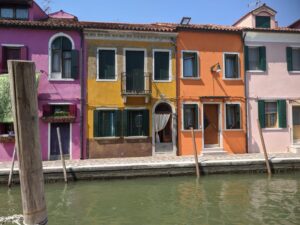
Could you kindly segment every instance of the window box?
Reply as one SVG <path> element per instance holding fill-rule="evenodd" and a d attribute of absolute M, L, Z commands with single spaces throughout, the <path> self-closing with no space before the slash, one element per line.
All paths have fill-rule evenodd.
<path fill-rule="evenodd" d="M 14 136 L 10 135 L 0 135 L 0 143 L 14 143 L 15 141 L 15 136 L 13 135 Z"/>
<path fill-rule="evenodd" d="M 77 106 L 75 105 L 44 105 L 43 108 L 43 115 L 42 120 L 49 123 L 74 123 L 76 119 Z"/>

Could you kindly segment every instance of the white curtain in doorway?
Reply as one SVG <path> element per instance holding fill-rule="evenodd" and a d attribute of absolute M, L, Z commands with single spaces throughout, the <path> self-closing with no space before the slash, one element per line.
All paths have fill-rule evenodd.
<path fill-rule="evenodd" d="M 154 114 L 154 120 L 155 132 L 156 142 L 159 143 L 160 143 L 160 139 L 158 133 L 159 131 L 163 130 L 166 126 L 170 118 L 170 114 Z"/>

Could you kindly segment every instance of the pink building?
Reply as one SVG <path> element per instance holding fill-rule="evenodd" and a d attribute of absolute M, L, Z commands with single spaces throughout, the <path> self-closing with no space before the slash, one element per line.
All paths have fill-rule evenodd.
<path fill-rule="evenodd" d="M 48 160 L 57 159 L 59 155 L 58 140 L 56 130 L 58 126 L 61 132 L 63 149 L 64 154 L 72 159 L 76 159 L 85 158 L 85 139 L 82 122 L 84 117 L 83 102 L 85 92 L 80 87 L 85 87 L 84 82 L 84 64 L 83 53 L 84 45 L 81 28 L 76 17 L 62 11 L 47 15 L 34 1 L 22 0 L 18 1 L 2 0 L 0 3 L 0 74 L 7 74 L 7 60 L 12 59 L 33 60 L 36 65 L 36 71 L 39 76 L 38 94 L 39 110 L 39 125 L 43 160 Z M 6 161 L 11 159 L 13 153 L 14 143 L 12 120 L 11 115 L 6 115 L 0 122 L 0 161 Z M 1 83 L 5 83 L 5 75 L 0 77 Z"/>
<path fill-rule="evenodd" d="M 262 151 L 261 141 L 259 133 L 257 120 L 259 120 L 262 130 L 268 152 L 300 152 L 300 52 L 300 30 L 278 27 L 276 20 L 275 22 L 276 11 L 265 5 L 263 5 L 248 13 L 233 25 L 240 27 L 244 27 L 245 54 L 246 76 L 246 82 L 248 138 L 248 152 L 253 153 Z"/>

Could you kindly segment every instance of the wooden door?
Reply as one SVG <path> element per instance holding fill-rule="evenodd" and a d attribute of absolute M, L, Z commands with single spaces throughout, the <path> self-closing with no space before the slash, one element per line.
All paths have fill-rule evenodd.
<path fill-rule="evenodd" d="M 205 104 L 204 107 L 204 119 L 203 123 L 204 127 L 204 144 L 207 145 L 219 145 L 219 105 L 215 104 Z"/>
<path fill-rule="evenodd" d="M 70 124 L 68 123 L 53 123 L 49 126 L 51 126 L 50 131 L 50 160 L 56 160 L 60 158 L 60 152 L 59 148 L 57 132 L 57 128 L 61 129 L 60 130 L 62 146 L 63 153 L 67 158 L 70 154 Z"/>

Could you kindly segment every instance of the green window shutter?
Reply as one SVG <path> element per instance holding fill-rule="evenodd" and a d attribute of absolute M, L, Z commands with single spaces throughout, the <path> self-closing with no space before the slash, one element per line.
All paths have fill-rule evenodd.
<path fill-rule="evenodd" d="M 245 69 L 246 71 L 249 70 L 249 47 L 247 46 L 245 46 L 244 51 L 245 65 Z"/>
<path fill-rule="evenodd" d="M 193 70 L 193 76 L 196 77 L 198 76 L 198 60 L 197 53 L 194 53 L 194 57 Z"/>
<path fill-rule="evenodd" d="M 264 46 L 260 47 L 259 48 L 259 62 L 260 68 L 262 71 L 266 71 L 266 47 Z"/>
<path fill-rule="evenodd" d="M 148 110 L 143 110 L 143 132 L 144 136 L 149 136 L 149 110 L 147 109 Z"/>
<path fill-rule="evenodd" d="M 122 118 L 122 126 L 123 136 L 125 136 L 125 137 L 129 135 L 128 132 L 128 110 L 124 110 L 122 114 L 123 115 Z"/>
<path fill-rule="evenodd" d="M 265 128 L 265 102 L 262 100 L 258 100 L 258 115 L 261 128 Z"/>
<path fill-rule="evenodd" d="M 115 118 L 115 136 L 119 137 L 122 136 L 122 112 L 121 110 L 117 110 L 117 112 L 116 110 L 114 114 Z"/>
<path fill-rule="evenodd" d="M 94 110 L 94 137 L 100 137 L 100 129 L 99 118 L 100 120 L 99 116 L 99 112 L 98 110 Z"/>
<path fill-rule="evenodd" d="M 286 110 L 286 100 L 278 100 L 278 110 L 279 126 L 281 128 L 286 128 L 287 126 Z"/>
<path fill-rule="evenodd" d="M 79 74 L 79 51 L 77 50 L 72 50 L 71 53 L 71 76 L 73 79 L 77 79 Z"/>
<path fill-rule="evenodd" d="M 287 70 L 289 71 L 293 71 L 292 58 L 292 49 L 291 47 L 287 47 L 286 50 L 287 65 Z"/>

